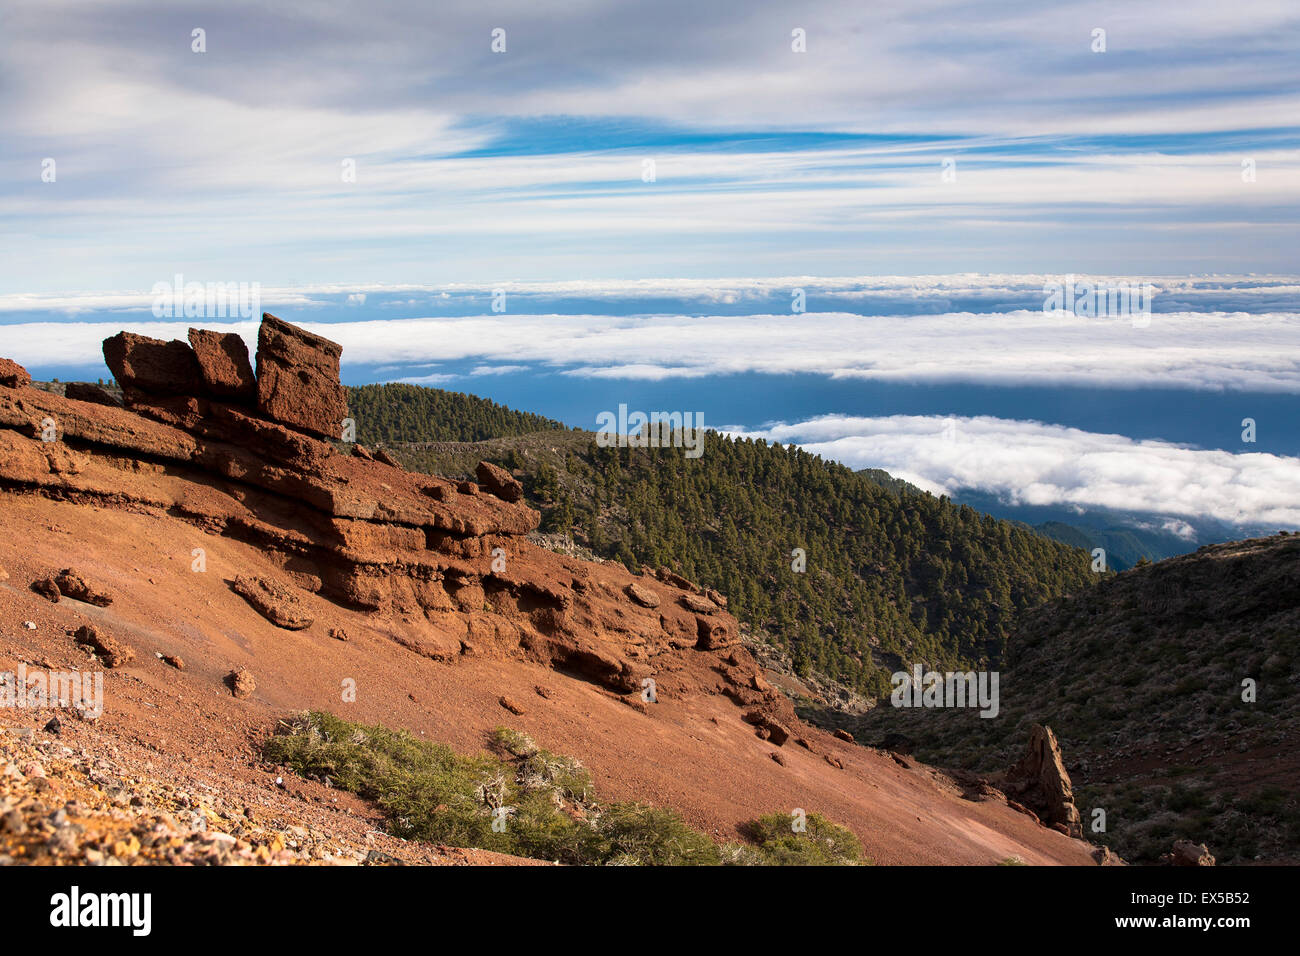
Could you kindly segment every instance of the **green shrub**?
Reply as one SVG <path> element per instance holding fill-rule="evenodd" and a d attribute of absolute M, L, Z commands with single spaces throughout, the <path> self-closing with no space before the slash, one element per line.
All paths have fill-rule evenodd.
<path fill-rule="evenodd" d="M 751 824 L 758 846 L 731 844 L 720 848 L 709 837 L 686 824 L 674 810 L 635 803 L 597 803 L 589 774 L 578 760 L 546 751 L 526 734 L 503 727 L 495 729 L 488 743 L 495 756 L 467 757 L 404 731 L 354 724 L 327 713 L 311 712 L 286 721 L 264 747 L 265 758 L 374 801 L 386 813 L 391 831 L 403 837 L 573 864 L 622 865 L 751 865 L 861 863 L 861 847 L 850 832 L 813 813 L 807 817 L 807 833 L 789 833 L 789 818 L 775 813 Z M 492 828 L 504 812 L 505 827 Z"/>
<path fill-rule="evenodd" d="M 611 804 L 596 816 L 587 843 L 587 854 L 592 862 L 620 865 L 719 865 L 721 859 L 718 846 L 704 834 L 691 828 L 672 810 L 633 803 Z"/>
<path fill-rule="evenodd" d="M 770 865 L 857 865 L 865 863 L 859 841 L 849 830 L 832 823 L 819 814 L 811 813 L 806 816 L 806 829 L 801 832 L 794 832 L 791 815 L 772 813 L 750 822 L 743 829 L 756 845 L 765 862 Z"/>

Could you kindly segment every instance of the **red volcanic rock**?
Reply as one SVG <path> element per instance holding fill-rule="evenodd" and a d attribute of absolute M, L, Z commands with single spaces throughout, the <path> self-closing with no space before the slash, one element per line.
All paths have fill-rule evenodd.
<path fill-rule="evenodd" d="M 480 461 L 476 469 L 476 475 L 480 484 L 490 493 L 508 502 L 515 502 L 521 500 L 523 493 L 523 485 L 506 470 L 486 461 Z"/>
<path fill-rule="evenodd" d="M 1177 840 L 1174 845 L 1172 852 L 1161 857 L 1161 861 L 1169 865 L 1193 867 L 1216 866 L 1216 860 L 1205 844 L 1197 844 L 1187 840 Z"/>
<path fill-rule="evenodd" d="M 44 597 L 53 603 L 59 603 L 61 596 L 61 592 L 56 581 L 53 577 L 47 577 L 33 582 L 30 587 L 32 591 Z"/>
<path fill-rule="evenodd" d="M 121 332 L 103 341 L 103 352 L 106 363 L 123 389 L 161 395 L 183 395 L 192 393 L 200 379 L 199 364 L 192 349 L 186 343 L 176 340 L 168 342 L 128 332 Z"/>
<path fill-rule="evenodd" d="M 678 588 L 692 593 L 697 591 L 696 585 L 678 574 L 665 567 L 661 567 L 653 573 L 659 580 Z"/>
<path fill-rule="evenodd" d="M 346 397 L 339 378 L 340 345 L 290 324 L 265 312 L 259 332 L 257 355 L 257 407 L 262 414 L 278 422 L 314 435 L 337 440 L 341 437 L 342 421 L 347 415 Z"/>
<path fill-rule="evenodd" d="M 660 599 L 654 591 L 635 582 L 631 582 L 626 586 L 625 591 L 632 600 L 644 607 L 653 609 L 660 605 Z"/>
<path fill-rule="evenodd" d="M 1067 835 L 1078 837 L 1082 835 L 1081 818 L 1073 799 L 1072 782 L 1065 768 L 1058 742 L 1050 728 L 1033 724 L 1026 754 L 1006 775 L 1006 792 L 1008 796 L 1017 798 L 1033 810 L 1050 826 L 1060 824 Z"/>
<path fill-rule="evenodd" d="M 746 713 L 743 718 L 747 722 L 757 727 L 764 738 L 777 746 L 782 746 L 790 739 L 790 733 L 787 726 L 770 714 L 757 710 Z"/>
<path fill-rule="evenodd" d="M 20 388 L 25 386 L 31 381 L 31 377 L 24 367 L 7 358 L 0 358 L 0 386 L 11 388 Z"/>
<path fill-rule="evenodd" d="M 65 398 L 111 407 L 120 407 L 121 403 L 110 393 L 99 385 L 88 383 L 68 383 L 65 387 Z"/>
<path fill-rule="evenodd" d="M 76 643 L 90 646 L 109 668 L 114 668 L 134 660 L 134 651 L 128 646 L 99 630 L 93 625 L 82 625 L 75 634 Z"/>
<path fill-rule="evenodd" d="M 697 620 L 698 638 L 697 648 L 711 650 L 728 647 L 738 642 L 739 636 L 733 618 L 711 617 L 699 616 Z"/>
<path fill-rule="evenodd" d="M 151 395 L 136 386 L 129 409 L 94 406 L 45 392 L 0 390 L 0 480 L 56 497 L 73 494 L 119 509 L 160 509 L 213 533 L 249 542 L 271 557 L 286 577 L 274 580 L 249 569 L 232 582 L 232 589 L 279 628 L 312 627 L 315 607 L 304 600 L 309 591 L 370 616 L 373 630 L 417 655 L 452 665 L 464 655 L 502 659 L 523 657 L 621 695 L 640 694 L 646 677 L 680 674 L 683 661 L 737 640 L 736 622 L 676 574 L 633 576 L 620 563 L 592 564 L 558 555 L 527 540 L 541 516 L 518 499 L 523 489 L 510 473 L 486 462 L 478 471 L 483 486 L 405 471 L 315 438 L 275 402 L 303 396 L 309 382 L 320 387 L 309 397 L 342 393 L 336 376 L 339 348 L 267 315 L 260 338 L 258 411 L 207 394 L 213 357 L 188 355 L 194 367 L 207 366 L 209 378 L 190 376 L 190 394 Z M 737 649 L 739 664 L 721 675 L 741 706 L 775 706 L 762 682 L 749 688 L 755 664 Z M 122 335 L 110 340 L 106 351 L 121 350 L 124 369 L 142 355 L 188 348 Z M 717 662 L 699 661 L 708 678 L 669 677 L 661 688 L 668 694 L 713 684 Z M 78 448 L 48 447 L 36 439 L 43 418 L 54 418 Z M 121 468 L 121 460 L 167 461 L 169 470 Z M 222 347 L 221 339 L 195 332 L 199 352 Z M 795 727 L 793 710 L 773 714 L 782 727 Z M 497 547 L 510 554 L 507 568 L 493 567 Z M 264 406 L 262 392 L 277 375 L 280 386 Z M 341 397 L 324 424 L 345 413 Z M 323 633 L 345 634 L 330 619 Z"/>
<path fill-rule="evenodd" d="M 113 600 L 111 596 L 89 585 L 75 570 L 70 568 L 62 570 L 55 580 L 59 592 L 64 596 L 78 600 L 99 607 L 106 607 L 112 604 Z"/>
<path fill-rule="evenodd" d="M 306 613 L 297 595 L 284 586 L 264 578 L 253 576 L 238 576 L 233 583 L 233 589 L 243 597 L 260 613 L 277 626 L 291 630 L 301 630 L 310 626 L 314 619 Z"/>
<path fill-rule="evenodd" d="M 246 344 L 238 334 L 189 328 L 188 337 L 200 368 L 203 391 L 214 397 L 242 401 L 252 401 L 257 395 L 257 386 Z"/>
<path fill-rule="evenodd" d="M 229 673 L 226 678 L 227 685 L 236 699 L 248 699 L 256 689 L 256 682 L 251 672 L 242 667 Z"/>
<path fill-rule="evenodd" d="M 693 612 L 701 614 L 709 614 L 715 611 L 716 607 L 709 601 L 697 595 L 690 593 L 686 593 L 681 596 L 679 600 L 682 605 Z"/>

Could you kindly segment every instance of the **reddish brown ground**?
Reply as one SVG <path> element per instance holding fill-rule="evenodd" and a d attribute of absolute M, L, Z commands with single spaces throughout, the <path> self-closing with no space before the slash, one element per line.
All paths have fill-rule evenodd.
<path fill-rule="evenodd" d="M 66 720 L 81 746 L 114 746 L 120 759 L 155 777 L 200 781 L 318 828 L 337 828 L 342 839 L 359 840 L 380 821 L 362 802 L 317 784 L 288 780 L 289 790 L 275 786 L 273 769 L 258 762 L 255 745 L 288 712 L 312 708 L 332 711 L 350 719 L 408 728 L 467 752 L 483 749 L 489 731 L 503 725 L 526 731 L 547 749 L 577 757 L 589 767 L 600 796 L 669 805 L 718 839 L 734 839 L 739 823 L 765 813 L 802 808 L 851 827 L 877 864 L 989 864 L 1017 856 L 1026 863 L 1093 865 L 1089 845 L 1044 828 L 997 800 L 967 801 L 949 780 L 917 763 L 907 769 L 885 753 L 846 743 L 808 727 L 796 731 L 844 764 L 843 771 L 791 741 L 779 748 L 757 737 L 734 702 L 718 693 L 664 695 L 643 714 L 607 689 L 527 661 L 462 656 L 447 664 L 419 656 L 373 628 L 377 618 L 302 592 L 316 623 L 295 633 L 272 626 L 227 586 L 235 574 L 280 574 L 261 550 L 143 507 L 124 510 L 7 492 L 0 501 L 0 565 L 10 576 L 0 583 L 0 671 L 22 662 L 59 669 L 87 666 L 87 656 L 70 635 L 83 623 L 98 623 L 135 649 L 137 660 L 105 675 L 105 715 L 93 724 Z M 56 605 L 27 590 L 31 581 L 70 566 L 116 599 L 101 609 L 66 598 Z M 243 665 L 253 672 L 258 686 L 250 700 L 235 700 L 222 681 L 232 668 Z M 207 572 L 191 572 L 191 550 L 206 548 Z M 187 668 L 181 673 L 155 657 L 155 652 L 183 657 Z M 498 703 L 503 694 L 524 706 L 522 717 L 509 713 Z M 357 701 L 342 702 L 342 681 L 356 680 Z M 347 630 L 347 643 L 329 637 L 332 626 Z M 769 757 L 779 749 L 785 767 Z"/>

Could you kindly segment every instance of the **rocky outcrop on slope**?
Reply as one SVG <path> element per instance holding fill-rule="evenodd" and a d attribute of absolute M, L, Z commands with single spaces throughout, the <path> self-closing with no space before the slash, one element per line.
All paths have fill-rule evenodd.
<path fill-rule="evenodd" d="M 341 346 L 265 313 L 259 332 L 256 377 L 258 410 L 267 417 L 321 437 L 336 438 L 341 434 L 343 420 L 346 416 L 346 399 L 339 377 Z"/>
<path fill-rule="evenodd" d="M 13 388 L 21 388 L 29 384 L 32 376 L 22 366 L 11 360 L 0 358 L 0 387 Z"/>
<path fill-rule="evenodd" d="M 241 341 L 220 333 L 191 329 L 189 342 L 165 342 L 124 332 L 105 341 L 105 356 L 123 388 L 125 409 L 79 400 L 24 385 L 0 390 L 0 490 L 178 516 L 210 532 L 254 544 L 282 568 L 281 580 L 249 579 L 240 568 L 209 568 L 280 628 L 307 629 L 315 623 L 297 598 L 312 594 L 371 615 L 375 628 L 416 654 L 450 663 L 465 654 L 507 656 L 548 665 L 622 695 L 724 692 L 739 705 L 764 716 L 762 726 L 792 727 L 796 722 L 788 701 L 761 679 L 720 594 L 706 593 L 671 572 L 632 574 L 619 563 L 591 563 L 553 552 L 528 541 L 540 515 L 520 501 L 518 481 L 503 469 L 483 463 L 477 484 L 418 474 L 356 454 L 352 446 L 334 442 L 347 411 L 338 377 L 340 346 L 266 314 L 259 335 L 254 379 Z"/>
<path fill-rule="evenodd" d="M 154 394 L 184 394 L 193 390 L 199 377 L 199 367 L 193 351 L 186 343 L 176 340 L 168 342 L 128 332 L 121 332 L 103 342 L 103 351 L 106 363 L 117 381 L 128 394 L 137 391 Z"/>
<path fill-rule="evenodd" d="M 1075 804 L 1070 776 L 1065 768 L 1057 740 L 1050 728 L 1035 724 L 1031 729 L 1027 751 L 1022 759 L 1007 772 L 1004 788 L 1007 796 L 1027 806 L 1049 825 L 1072 837 L 1082 837 L 1080 814 Z"/>
<path fill-rule="evenodd" d="M 239 335 L 205 330 L 189 329 L 188 338 L 197 359 L 205 392 L 219 398 L 223 397 L 243 403 L 254 400 L 257 393 L 257 383 L 249 358 L 247 346 Z"/>
<path fill-rule="evenodd" d="M 1204 844 L 1197 844 L 1188 840 L 1177 840 L 1170 854 L 1163 855 L 1160 862 L 1167 865 L 1190 867 L 1215 866 L 1217 861 Z"/>

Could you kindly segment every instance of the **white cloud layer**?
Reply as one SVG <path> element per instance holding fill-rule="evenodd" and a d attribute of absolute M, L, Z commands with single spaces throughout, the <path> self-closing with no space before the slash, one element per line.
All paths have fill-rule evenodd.
<path fill-rule="evenodd" d="M 989 417 L 886 416 L 875 417 L 824 416 L 793 424 L 779 424 L 755 431 L 729 429 L 729 433 L 799 445 L 811 452 L 856 468 L 881 468 L 935 494 L 950 494 L 965 488 L 996 494 L 1005 504 L 1093 508 L 1171 515 L 1162 527 L 1175 534 L 1188 527 L 1177 519 L 1210 517 L 1232 524 L 1272 525 L 1278 528 L 1300 528 L 1300 459 L 1261 453 L 1236 453 L 1085 431 L 1054 425 Z"/>
<path fill-rule="evenodd" d="M 322 297 L 370 293 L 367 311 L 388 310 L 377 295 L 419 291 L 426 297 L 413 308 L 425 308 L 440 287 L 317 287 L 263 291 L 263 301 L 284 316 L 343 344 L 343 363 L 394 367 L 471 361 L 479 374 L 537 364 L 583 378 L 658 380 L 741 373 L 804 374 L 894 382 L 958 382 L 997 385 L 1062 384 L 1133 388 L 1149 386 L 1300 393 L 1300 311 L 1274 311 L 1278 305 L 1298 301 L 1296 279 L 1158 280 L 1156 301 L 1195 307 L 1206 301 L 1235 305 L 1244 311 L 1155 311 L 1146 326 L 1124 318 L 1086 318 L 1041 308 L 1043 276 L 951 276 L 914 279 L 787 279 L 504 284 L 509 302 L 525 308 L 554 306 L 555 300 L 574 295 L 615 310 L 654 296 L 678 297 L 678 307 L 730 308 L 739 314 L 490 314 L 316 322 L 309 318 Z M 160 338 L 184 338 L 188 325 L 237 330 L 255 346 L 256 322 L 156 321 L 126 312 L 105 321 L 23 321 L 0 326 L 0 354 L 41 368 L 98 364 L 102 339 L 124 328 Z M 148 296 L 0 296 L 0 312 L 37 309 L 62 315 L 144 307 Z M 773 307 L 789 309 L 794 288 L 805 288 L 810 308 L 895 309 L 888 314 L 864 315 L 844 311 L 772 312 Z M 897 311 L 955 302 L 976 301 L 990 310 L 901 314 Z M 1019 307 L 995 311 L 1001 300 Z"/>

